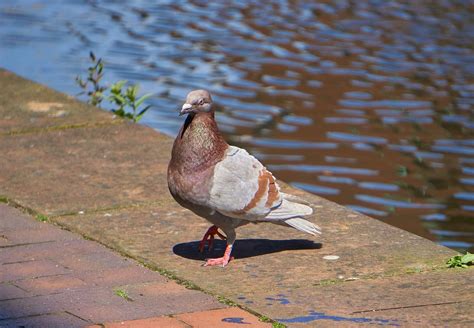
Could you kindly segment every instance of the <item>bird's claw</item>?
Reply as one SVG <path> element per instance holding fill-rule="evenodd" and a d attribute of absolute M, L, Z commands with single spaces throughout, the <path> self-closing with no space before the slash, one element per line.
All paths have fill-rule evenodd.
<path fill-rule="evenodd" d="M 208 245 L 208 251 L 212 250 L 213 245 L 215 237 L 215 235 L 220 236 L 218 237 L 226 241 L 226 237 L 218 231 L 218 227 L 216 226 L 211 226 L 205 234 L 203 238 L 200 242 L 198 248 L 201 253 L 203 252 L 206 244 Z"/>
<path fill-rule="evenodd" d="M 220 265 L 223 267 L 225 267 L 230 261 L 234 259 L 234 257 L 228 257 L 224 256 L 219 258 L 206 259 L 206 262 L 201 266 L 215 266 Z"/>

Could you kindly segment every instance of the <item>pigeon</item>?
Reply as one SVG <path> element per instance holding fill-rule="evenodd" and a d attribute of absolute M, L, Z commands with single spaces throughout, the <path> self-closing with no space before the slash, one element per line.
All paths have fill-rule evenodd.
<path fill-rule="evenodd" d="M 205 234 L 199 245 L 201 253 L 207 244 L 210 250 L 216 235 L 226 241 L 227 245 L 223 257 L 207 259 L 204 266 L 227 265 L 231 259 L 232 248 L 236 239 L 236 228 L 249 223 L 260 223 L 264 222 L 287 226 L 312 235 L 320 234 L 321 230 L 318 226 L 304 219 L 305 216 L 311 215 L 313 211 L 309 203 L 295 196 L 281 192 L 275 178 L 270 171 L 244 149 L 228 144 L 220 133 L 215 118 L 211 94 L 205 90 L 194 90 L 189 93 L 179 115 L 188 115 L 174 142 L 167 173 L 168 187 L 173 198 L 182 206 L 209 221 L 212 225 Z"/>

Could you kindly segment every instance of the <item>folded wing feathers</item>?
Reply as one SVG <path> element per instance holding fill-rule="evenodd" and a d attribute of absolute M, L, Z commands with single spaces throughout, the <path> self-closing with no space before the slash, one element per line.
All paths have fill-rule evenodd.
<path fill-rule="evenodd" d="M 259 161 L 244 150 L 234 146 L 230 146 L 226 157 L 220 162 L 216 166 L 214 171 L 213 182 L 210 192 L 209 205 L 221 213 L 231 217 L 240 218 L 252 221 L 265 217 L 271 210 L 271 208 L 278 206 L 281 202 L 281 197 L 278 186 L 273 176 Z"/>

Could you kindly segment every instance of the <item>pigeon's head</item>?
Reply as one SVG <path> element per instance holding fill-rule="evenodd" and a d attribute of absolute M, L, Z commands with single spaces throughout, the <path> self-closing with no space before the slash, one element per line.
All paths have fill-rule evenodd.
<path fill-rule="evenodd" d="M 205 90 L 195 90 L 190 92 L 187 96 L 186 101 L 183 105 L 179 115 L 183 115 L 189 113 L 209 112 L 212 111 L 212 100 L 211 96 L 209 92 Z"/>

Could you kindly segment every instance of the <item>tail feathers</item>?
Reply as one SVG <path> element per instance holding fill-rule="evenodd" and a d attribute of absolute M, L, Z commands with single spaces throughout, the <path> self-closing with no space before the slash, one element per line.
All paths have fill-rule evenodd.
<path fill-rule="evenodd" d="M 301 218 L 292 218 L 290 219 L 284 220 L 285 223 L 294 228 L 300 231 L 305 232 L 312 235 L 321 234 L 321 228 L 314 224 L 313 223 Z"/>
<path fill-rule="evenodd" d="M 265 217 L 265 221 L 268 221 L 279 224 L 283 223 L 303 232 L 314 235 L 321 234 L 321 229 L 316 225 L 302 218 L 302 217 L 310 215 L 313 213 L 313 209 L 309 205 L 309 203 L 296 196 L 282 193 L 283 197 L 283 201 L 279 207 L 273 210 Z"/>
<path fill-rule="evenodd" d="M 265 218 L 265 220 L 281 220 L 304 216 L 311 215 L 313 212 L 312 208 L 306 205 L 289 201 L 284 198 L 280 206 L 270 212 Z"/>

